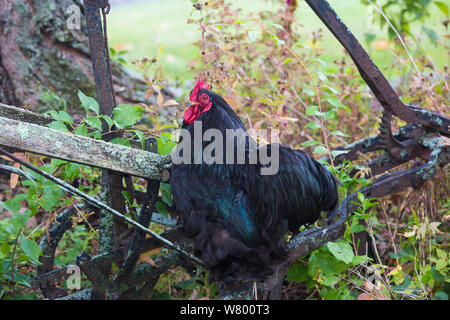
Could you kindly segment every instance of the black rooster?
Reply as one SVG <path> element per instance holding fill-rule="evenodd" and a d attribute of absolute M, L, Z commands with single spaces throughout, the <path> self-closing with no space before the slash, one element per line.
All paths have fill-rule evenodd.
<path fill-rule="evenodd" d="M 184 230 L 195 239 L 195 253 L 209 266 L 211 279 L 227 282 L 239 280 L 263 280 L 273 274 L 276 268 L 286 260 L 288 251 L 284 236 L 287 231 L 297 233 L 301 225 L 314 223 L 323 211 L 331 213 L 336 211 L 338 203 L 337 182 L 332 174 L 318 162 L 300 150 L 293 150 L 281 144 L 272 144 L 262 147 L 246 134 L 244 138 L 235 137 L 230 148 L 215 149 L 212 154 L 223 153 L 224 164 L 207 162 L 201 155 L 210 142 L 201 140 L 199 148 L 193 147 L 208 129 L 218 129 L 225 138 L 228 128 L 246 133 L 246 129 L 237 115 L 224 99 L 210 90 L 209 85 L 200 79 L 190 96 L 191 105 L 185 110 L 182 129 L 186 129 L 190 136 L 182 136 L 174 154 L 180 157 L 186 152 L 187 162 L 172 165 L 171 188 L 176 208 Z M 279 169 L 275 175 L 263 175 L 261 170 L 268 167 L 259 154 L 272 155 L 274 151 L 278 151 Z M 237 148 L 243 147 L 245 163 L 239 162 Z M 190 148 L 180 148 L 184 139 L 191 139 Z M 258 151 L 256 161 L 250 161 L 252 148 Z M 194 132 L 194 127 L 199 124 L 193 121 L 200 121 L 202 126 L 200 134 Z M 226 162 L 227 151 L 233 163 Z"/>

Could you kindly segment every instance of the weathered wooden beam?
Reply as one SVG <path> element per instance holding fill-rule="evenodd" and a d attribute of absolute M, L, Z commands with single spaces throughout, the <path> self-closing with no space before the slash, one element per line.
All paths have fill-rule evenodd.
<path fill-rule="evenodd" d="M 67 133 L 38 125 L 7 118 L 5 117 L 0 117 L 0 145 L 14 148 L 51 157 L 95 167 L 113 170 L 125 174 L 162 181 L 167 181 L 169 177 L 169 171 L 171 163 L 170 157 L 160 155 L 141 150 Z"/>
<path fill-rule="evenodd" d="M 32 112 L 25 109 L 0 103 L 0 117 L 3 117 L 20 121 L 25 122 L 32 123 L 40 125 L 45 125 L 53 121 L 54 121 L 50 116 L 37 114 Z"/>

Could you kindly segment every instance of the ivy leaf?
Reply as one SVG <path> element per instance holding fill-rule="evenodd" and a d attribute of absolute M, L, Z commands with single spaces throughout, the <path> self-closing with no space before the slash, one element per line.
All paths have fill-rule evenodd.
<path fill-rule="evenodd" d="M 353 260 L 355 256 L 354 255 L 352 247 L 349 244 L 340 242 L 338 243 L 328 242 L 327 244 L 328 250 L 332 253 L 335 258 L 348 264 L 352 263 Z"/>
<path fill-rule="evenodd" d="M 116 124 L 118 128 L 122 129 L 126 127 L 130 127 L 137 123 L 141 118 L 144 110 L 141 106 L 135 105 L 131 105 L 119 104 L 113 111 L 113 119 Z"/>
<path fill-rule="evenodd" d="M 40 264 L 39 259 L 39 257 L 42 253 L 39 247 L 35 241 L 33 240 L 28 239 L 23 236 L 21 236 L 19 241 L 21 246 L 21 247 L 26 255 L 33 261 L 39 264 Z"/>

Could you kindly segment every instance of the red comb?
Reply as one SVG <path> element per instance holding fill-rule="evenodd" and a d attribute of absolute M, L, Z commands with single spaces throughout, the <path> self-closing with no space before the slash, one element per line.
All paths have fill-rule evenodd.
<path fill-rule="evenodd" d="M 203 82 L 203 80 L 200 76 L 198 80 L 198 81 L 191 94 L 190 97 L 191 102 L 194 102 L 196 97 L 197 97 L 198 93 L 200 89 L 210 89 L 210 87 L 209 83 L 205 82 Z"/>

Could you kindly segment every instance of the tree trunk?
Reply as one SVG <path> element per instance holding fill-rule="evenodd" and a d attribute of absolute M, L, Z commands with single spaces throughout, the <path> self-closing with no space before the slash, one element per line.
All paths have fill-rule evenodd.
<path fill-rule="evenodd" d="M 80 103 L 77 94 L 79 89 L 89 96 L 96 97 L 84 10 L 80 0 L 1 0 L 0 5 L 0 102 L 3 103 L 27 108 L 36 112 L 44 112 L 51 108 L 58 109 L 66 105 L 70 113 L 78 113 Z M 142 79 L 121 67 L 118 63 L 112 61 L 113 77 L 117 103 L 152 103 L 144 96 L 148 87 Z"/>

